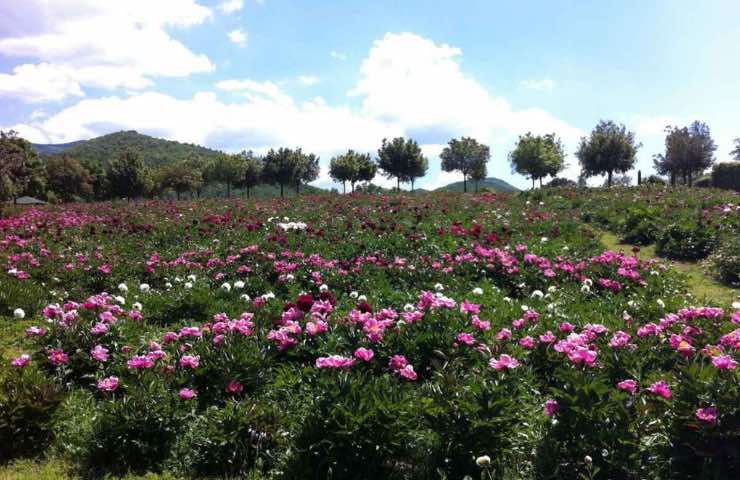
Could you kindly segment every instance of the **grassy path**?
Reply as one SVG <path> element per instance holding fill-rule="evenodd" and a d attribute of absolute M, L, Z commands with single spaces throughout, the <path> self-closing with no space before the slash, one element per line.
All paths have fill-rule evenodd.
<path fill-rule="evenodd" d="M 658 259 L 672 266 L 676 270 L 686 274 L 689 290 L 701 303 L 729 305 L 734 302 L 740 301 L 740 289 L 734 289 L 723 285 L 710 276 L 708 265 L 704 262 L 691 262 L 673 261 L 658 257 L 655 252 L 655 245 L 641 247 L 638 256 L 641 260 Z M 633 245 L 621 243 L 616 235 L 608 232 L 602 232 L 600 239 L 602 244 L 608 249 L 615 250 L 631 251 Z"/>

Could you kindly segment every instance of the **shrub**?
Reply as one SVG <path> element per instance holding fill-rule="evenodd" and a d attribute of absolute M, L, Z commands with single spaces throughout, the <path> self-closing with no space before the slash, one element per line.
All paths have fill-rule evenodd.
<path fill-rule="evenodd" d="M 719 188 L 740 191 L 740 162 L 735 161 L 733 162 L 716 163 L 711 174 L 712 183 L 714 187 Z"/>
<path fill-rule="evenodd" d="M 181 474 L 198 478 L 213 476 L 243 476 L 256 467 L 264 471 L 272 465 L 279 446 L 284 437 L 280 431 L 279 414 L 273 405 L 251 401 L 236 402 L 230 401 L 221 408 L 213 405 L 195 420 L 190 422 L 184 433 L 180 435 L 174 445 L 169 463 L 172 469 Z"/>
<path fill-rule="evenodd" d="M 735 287 L 740 287 L 740 238 L 735 237 L 728 240 L 720 245 L 712 257 L 712 262 L 717 276 L 723 283 Z"/>
<path fill-rule="evenodd" d="M 656 219 L 659 214 L 657 211 L 643 208 L 635 208 L 628 211 L 621 229 L 623 233 L 622 240 L 625 243 L 641 245 L 648 245 L 654 242 L 657 238 L 659 231 L 659 227 Z"/>
<path fill-rule="evenodd" d="M 49 442 L 50 436 L 52 415 L 61 399 L 61 392 L 56 384 L 35 368 L 30 367 L 19 371 L 0 371 L 0 463 L 22 456 L 33 456 L 41 454 Z"/>
<path fill-rule="evenodd" d="M 545 186 L 550 187 L 561 187 L 574 188 L 578 186 L 576 182 L 572 180 L 564 178 L 554 178 Z"/>
<path fill-rule="evenodd" d="M 713 186 L 712 181 L 712 179 L 710 175 L 704 175 L 699 178 L 693 182 L 693 186 L 699 188 L 709 188 Z"/>
<path fill-rule="evenodd" d="M 696 260 L 704 258 L 710 254 L 715 244 L 715 239 L 711 230 L 701 224 L 685 224 L 675 223 L 668 226 L 659 236 L 656 243 L 656 252 L 661 256 L 673 259 L 682 260 Z"/>
<path fill-rule="evenodd" d="M 665 180 L 665 179 L 662 178 L 656 175 L 651 175 L 645 179 L 642 183 L 644 184 L 651 185 L 663 185 L 663 186 L 667 184 Z"/>

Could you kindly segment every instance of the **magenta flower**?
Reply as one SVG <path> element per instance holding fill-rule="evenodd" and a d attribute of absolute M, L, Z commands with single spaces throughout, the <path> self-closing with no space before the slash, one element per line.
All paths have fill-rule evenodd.
<path fill-rule="evenodd" d="M 517 368 L 520 364 L 516 359 L 506 354 L 502 354 L 499 359 L 491 358 L 489 365 L 498 371 L 507 370 L 511 370 Z"/>
<path fill-rule="evenodd" d="M 397 371 L 403 368 L 409 364 L 405 356 L 401 355 L 393 355 L 389 361 L 389 367 L 392 370 Z"/>
<path fill-rule="evenodd" d="M 31 360 L 31 356 L 27 354 L 24 354 L 19 357 L 16 358 L 11 361 L 11 365 L 16 368 L 24 368 L 30 364 Z"/>
<path fill-rule="evenodd" d="M 666 399 L 670 399 L 672 396 L 672 392 L 668 384 L 663 379 L 652 384 L 647 390 L 652 393 L 660 396 Z"/>
<path fill-rule="evenodd" d="M 198 368 L 200 359 L 200 357 L 198 356 L 185 355 L 179 359 L 179 365 L 184 368 L 190 368 L 194 370 Z"/>
<path fill-rule="evenodd" d="M 337 355 L 332 355 L 330 356 L 317 358 L 315 362 L 316 367 L 322 369 L 348 369 L 355 363 L 354 359 Z"/>
<path fill-rule="evenodd" d="M 33 336 L 41 337 L 45 336 L 47 332 L 47 330 L 42 327 L 32 326 L 33 327 L 29 327 L 26 331 L 26 335 L 29 337 L 35 337 Z"/>
<path fill-rule="evenodd" d="M 234 394 L 238 394 L 242 392 L 244 388 L 243 384 L 237 380 L 235 379 L 230 381 L 226 389 L 228 393 Z"/>
<path fill-rule="evenodd" d="M 519 340 L 519 344 L 526 349 L 530 350 L 535 348 L 536 346 L 536 341 L 530 336 L 526 336 Z"/>
<path fill-rule="evenodd" d="M 457 335 L 457 341 L 461 343 L 469 346 L 474 345 L 476 341 L 474 336 L 469 333 L 463 332 Z"/>
<path fill-rule="evenodd" d="M 398 374 L 403 377 L 409 380 L 413 381 L 417 380 L 417 374 L 414 370 L 413 365 L 409 364 L 398 370 Z"/>
<path fill-rule="evenodd" d="M 354 352 L 355 357 L 364 361 L 367 362 L 371 361 L 374 357 L 374 353 L 373 350 L 361 347 Z"/>
<path fill-rule="evenodd" d="M 721 370 L 733 370 L 737 368 L 737 362 L 729 355 L 720 355 L 712 358 L 712 362 L 714 366 Z"/>
<path fill-rule="evenodd" d="M 552 417 L 553 416 L 560 410 L 560 406 L 558 402 L 556 400 L 552 399 L 548 399 L 545 403 L 544 408 L 545 413 L 548 417 Z"/>
<path fill-rule="evenodd" d="M 69 358 L 67 354 L 61 349 L 55 349 L 50 351 L 48 358 L 51 363 L 56 366 L 70 363 L 69 362 Z"/>
<path fill-rule="evenodd" d="M 154 365 L 154 360 L 148 356 L 135 356 L 128 360 L 127 364 L 130 369 L 135 369 L 139 370 L 152 368 Z"/>
<path fill-rule="evenodd" d="M 496 339 L 500 341 L 510 339 L 512 336 L 512 331 L 506 328 L 502 328 L 496 335 Z"/>
<path fill-rule="evenodd" d="M 554 343 L 557 339 L 555 335 L 550 331 L 549 330 L 544 334 L 539 336 L 540 342 L 549 344 Z"/>
<path fill-rule="evenodd" d="M 718 408 L 711 406 L 707 407 L 697 409 L 695 413 L 696 417 L 703 422 L 710 424 L 716 424 L 719 413 Z"/>
<path fill-rule="evenodd" d="M 90 352 L 92 358 L 100 362 L 104 362 L 108 360 L 109 356 L 109 350 L 101 345 L 96 345 Z"/>
<path fill-rule="evenodd" d="M 182 388 L 179 392 L 179 397 L 184 400 L 190 400 L 196 397 L 198 393 L 194 390 L 189 388 Z"/>
<path fill-rule="evenodd" d="M 631 379 L 627 379 L 618 383 L 617 386 L 620 390 L 626 391 L 633 395 L 637 392 L 638 384 L 635 380 Z"/>
<path fill-rule="evenodd" d="M 114 376 L 109 376 L 111 377 L 104 378 L 98 381 L 97 388 L 102 391 L 109 391 L 111 392 L 116 390 L 119 385 L 119 381 L 118 377 Z"/>

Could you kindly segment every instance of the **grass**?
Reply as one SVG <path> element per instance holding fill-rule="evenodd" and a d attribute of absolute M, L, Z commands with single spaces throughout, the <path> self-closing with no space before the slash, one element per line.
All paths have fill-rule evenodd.
<path fill-rule="evenodd" d="M 77 480 L 80 478 L 72 473 L 68 465 L 60 460 L 56 459 L 41 460 L 37 459 L 23 459 L 4 466 L 0 466 L 0 480 Z M 178 478 L 169 474 L 154 474 L 150 473 L 145 475 L 127 475 L 120 480 L 178 480 Z"/>
<path fill-rule="evenodd" d="M 708 264 L 704 261 L 694 262 L 668 260 L 657 256 L 654 245 L 639 247 L 638 257 L 643 260 L 658 259 L 685 275 L 690 293 L 699 301 L 706 304 L 719 303 L 728 305 L 740 299 L 740 289 L 734 289 L 720 283 L 710 276 Z M 608 232 L 602 232 L 600 238 L 602 245 L 611 250 L 617 250 L 632 251 L 633 245 L 621 243 L 616 235 Z"/>

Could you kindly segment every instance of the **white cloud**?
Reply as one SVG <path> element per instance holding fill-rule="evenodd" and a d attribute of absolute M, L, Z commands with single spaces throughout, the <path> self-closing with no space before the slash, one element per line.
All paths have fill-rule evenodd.
<path fill-rule="evenodd" d="M 37 64 L 26 64 L 15 67 L 12 74 L 0 74 L 0 97 L 9 97 L 18 98 L 32 102 L 57 101 L 62 100 L 70 96 L 85 96 L 80 85 L 74 78 L 74 72 L 66 67 L 59 67 L 45 63 Z"/>
<path fill-rule="evenodd" d="M 320 82 L 320 78 L 316 76 L 310 75 L 302 75 L 298 77 L 299 82 L 304 85 L 314 85 L 319 83 Z"/>
<path fill-rule="evenodd" d="M 555 87 L 555 83 L 553 80 L 545 78 L 546 79 L 532 79 L 524 80 L 519 84 L 524 88 L 536 90 L 551 90 Z"/>
<path fill-rule="evenodd" d="M 51 74 L 62 83 L 52 95 L 41 92 L 32 96 L 33 91 L 16 85 L 17 96 L 30 101 L 43 101 L 78 95 L 83 87 L 141 89 L 150 86 L 154 77 L 178 77 L 200 72 L 212 71 L 214 67 L 207 56 L 195 53 L 169 35 L 169 28 L 185 28 L 200 24 L 211 17 L 211 11 L 194 0 L 128 0 L 124 2 L 103 2 L 92 0 L 76 0 L 69 2 L 30 0 L 21 2 L 0 2 L 0 54 L 10 57 L 33 58 L 40 62 L 29 67 L 44 72 L 47 80 Z"/>
<path fill-rule="evenodd" d="M 224 0 L 219 4 L 219 8 L 222 12 L 226 14 L 230 14 L 239 11 L 243 8 L 244 4 L 243 0 Z"/>
<path fill-rule="evenodd" d="M 229 32 L 228 35 L 230 41 L 242 47 L 246 46 L 247 40 L 247 33 L 240 29 Z"/>
<path fill-rule="evenodd" d="M 230 151 L 251 148 L 259 153 L 278 146 L 302 147 L 321 156 L 323 168 L 318 183 L 324 185 L 331 183 L 326 166 L 331 157 L 349 148 L 374 154 L 383 138 L 406 136 L 417 140 L 430 161 L 430 173 L 417 187 L 433 188 L 461 178 L 455 174 L 439 173 L 439 153 L 450 137 L 464 135 L 473 136 L 492 147 L 493 156 L 489 169 L 491 176 L 508 176 L 509 169 L 505 157 L 518 135 L 530 131 L 537 133 L 554 132 L 563 138 L 566 145 L 574 145 L 583 132 L 545 111 L 537 108 L 518 110 L 504 99 L 494 95 L 460 68 L 460 49 L 406 33 L 388 35 L 374 43 L 362 65 L 360 78 L 349 94 L 360 99 L 360 108 L 339 104 L 329 105 L 321 96 L 301 103 L 272 82 L 249 79 L 229 79 L 216 83 L 216 92 L 202 92 L 183 99 L 152 91 L 93 99 L 85 99 L 46 118 L 36 119 L 13 127 L 31 140 L 45 143 L 70 141 L 91 137 L 121 129 L 134 129 L 161 137 L 202 144 Z M 389 186 L 394 183 L 377 176 L 376 183 Z"/>
<path fill-rule="evenodd" d="M 348 58 L 346 54 L 333 50 L 330 52 L 330 56 L 335 59 L 342 61 L 344 61 Z"/>

